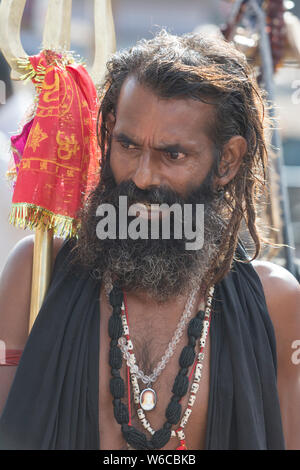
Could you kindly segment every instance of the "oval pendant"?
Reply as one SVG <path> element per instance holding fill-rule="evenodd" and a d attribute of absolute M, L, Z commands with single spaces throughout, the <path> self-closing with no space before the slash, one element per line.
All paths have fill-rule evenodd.
<path fill-rule="evenodd" d="M 149 388 L 146 388 L 141 392 L 140 397 L 140 404 L 141 408 L 145 411 L 150 411 L 154 409 L 156 405 L 157 401 L 157 398 L 156 393 L 153 389 Z"/>

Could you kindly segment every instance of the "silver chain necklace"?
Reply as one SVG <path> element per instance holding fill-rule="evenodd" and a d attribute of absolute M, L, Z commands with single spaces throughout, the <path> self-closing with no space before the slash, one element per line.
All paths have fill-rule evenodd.
<path fill-rule="evenodd" d="M 132 342 L 128 344 L 125 335 L 121 337 L 118 342 L 124 358 L 132 374 L 133 374 L 145 384 L 148 385 L 155 382 L 173 355 L 176 347 L 183 334 L 185 327 L 193 312 L 196 298 L 199 288 L 195 288 L 188 297 L 183 313 L 172 338 L 166 349 L 166 350 L 162 358 L 157 365 L 151 375 L 147 375 L 137 366 L 135 355 L 130 352 L 133 348 Z"/>

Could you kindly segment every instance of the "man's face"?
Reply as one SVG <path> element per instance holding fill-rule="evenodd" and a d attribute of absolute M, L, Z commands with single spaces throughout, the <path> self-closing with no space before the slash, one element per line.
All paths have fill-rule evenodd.
<path fill-rule="evenodd" d="M 125 290 L 145 290 L 158 300 L 163 301 L 200 283 L 216 254 L 223 225 L 220 205 L 216 198 L 211 181 L 213 158 L 213 145 L 207 135 L 209 127 L 213 121 L 213 111 L 210 106 L 190 99 L 160 99 L 153 92 L 139 84 L 134 78 L 130 78 L 123 84 L 117 108 L 116 121 L 111 114 L 107 123 L 111 136 L 111 144 L 108 148 L 107 156 L 108 160 L 99 185 L 96 189 L 84 225 L 97 257 L 97 270 L 103 270 L 110 279 L 118 279 Z M 119 196 L 127 196 L 129 205 L 139 203 L 148 205 L 163 204 L 170 206 L 176 203 L 183 209 L 186 204 L 192 206 L 204 204 L 204 225 L 201 221 L 205 243 L 201 249 L 186 250 L 186 238 L 176 239 L 174 229 L 175 220 L 170 224 L 171 234 L 170 239 L 152 237 L 151 230 L 148 238 L 114 237 L 93 239 L 93 232 L 95 228 L 95 214 L 100 204 L 108 204 L 117 208 L 117 214 L 122 212 L 119 202 Z M 143 215 L 151 218 L 155 217 L 151 211 Z M 195 213 L 191 218 L 194 229 Z M 162 223 L 167 220 L 162 214 Z M 185 221 L 180 224 L 186 228 Z M 149 227 L 153 221 L 148 220 Z"/>
<path fill-rule="evenodd" d="M 154 92 L 140 84 L 134 77 L 129 77 L 122 87 L 118 103 L 115 122 L 111 115 L 108 125 L 112 135 L 110 159 L 111 167 L 116 183 L 132 180 L 138 188 L 143 190 L 155 187 L 167 187 L 176 192 L 182 197 L 186 197 L 191 190 L 200 186 L 208 174 L 213 162 L 213 144 L 208 136 L 208 129 L 213 121 L 213 106 L 191 99 L 161 99 Z"/>

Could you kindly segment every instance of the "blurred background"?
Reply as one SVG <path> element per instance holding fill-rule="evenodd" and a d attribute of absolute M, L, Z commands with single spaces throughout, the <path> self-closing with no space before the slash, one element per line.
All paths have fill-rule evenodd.
<path fill-rule="evenodd" d="M 118 50 L 135 44 L 140 38 L 149 38 L 162 27 L 175 34 L 190 32 L 204 27 L 213 30 L 215 26 L 219 26 L 228 20 L 232 6 L 230 2 L 223 0 L 113 0 L 112 2 Z M 298 263 L 300 259 L 300 63 L 290 63 L 279 69 L 275 75 L 276 106 L 278 117 L 278 125 L 283 147 L 284 163 L 284 173 L 287 184 L 292 226 Z M 5 174 L 10 156 L 9 151 L 10 136 L 17 132 L 19 123 L 28 107 L 31 105 L 35 90 L 31 84 L 25 85 L 21 82 L 11 82 L 9 77 L 10 71 L 4 59 L 0 56 L 0 256 L 0 273 L 3 267 L 9 251 L 19 239 L 31 233 L 9 226 L 8 221 L 12 192 L 5 178 Z M 94 27 L 93 0 L 73 0 L 71 43 L 71 49 L 82 56 L 89 67 L 92 63 L 94 55 Z M 30 55 L 38 53 L 40 49 L 48 0 L 27 0 L 22 22 L 22 32 L 21 37 L 24 49 Z M 296 17 L 300 18 L 300 0 L 285 1 L 286 8 Z"/>

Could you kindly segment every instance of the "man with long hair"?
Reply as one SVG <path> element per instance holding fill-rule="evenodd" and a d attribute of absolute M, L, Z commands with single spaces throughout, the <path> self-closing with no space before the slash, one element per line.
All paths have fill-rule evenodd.
<path fill-rule="evenodd" d="M 134 47 L 116 54 L 108 61 L 97 124 L 101 158 L 99 182 L 89 195 L 81 214 L 81 225 L 77 239 L 55 242 L 52 282 L 31 334 L 27 340 L 32 260 L 32 238 L 21 242 L 10 256 L 0 286 L 0 338 L 8 349 L 25 349 L 18 367 L 2 368 L 0 447 L 10 449 L 269 449 L 300 448 L 299 401 L 300 370 L 295 349 L 300 339 L 300 291 L 298 281 L 284 268 L 255 259 L 260 254 L 261 240 L 256 224 L 260 195 L 265 183 L 267 168 L 266 129 L 270 125 L 264 115 L 264 100 L 243 55 L 227 42 L 194 34 L 177 37 L 163 31 L 149 41 L 142 40 Z M 189 223 L 192 233 L 203 232 L 201 247 L 187 249 Z M 242 226 L 252 240 L 253 256 L 248 255 L 240 239 Z M 152 230 L 154 226 L 161 228 L 166 220 L 169 225 L 169 238 Z M 112 217 L 102 218 L 109 211 Z"/>

